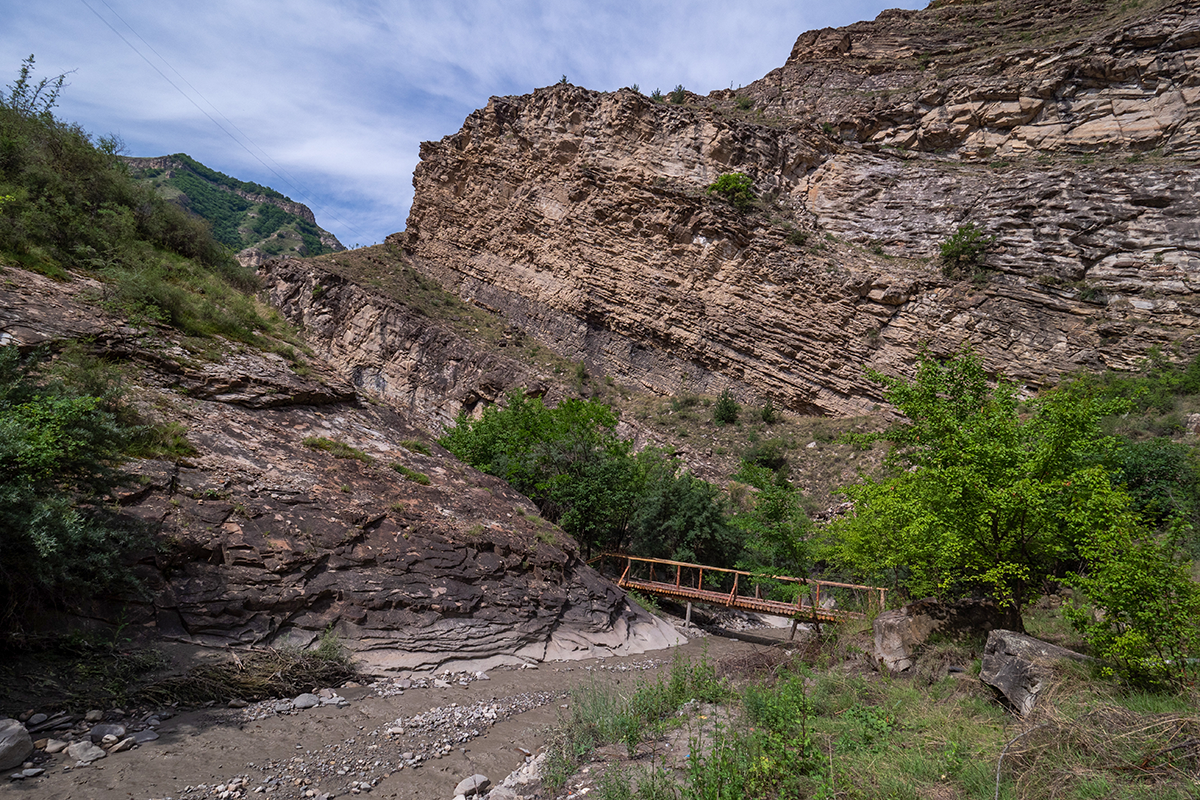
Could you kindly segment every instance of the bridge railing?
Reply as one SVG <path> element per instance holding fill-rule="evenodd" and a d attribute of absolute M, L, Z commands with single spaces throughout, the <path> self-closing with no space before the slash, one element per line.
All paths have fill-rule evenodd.
<path fill-rule="evenodd" d="M 614 553 L 605 553 L 592 559 L 592 563 L 600 562 L 602 571 L 610 565 L 619 585 L 624 586 L 631 582 L 654 584 L 654 587 L 641 586 L 666 595 L 676 594 L 683 599 L 701 592 L 724 595 L 724 605 L 746 607 L 765 600 L 778 614 L 782 605 L 794 606 L 799 611 L 806 609 L 834 609 L 857 616 L 886 609 L 886 588 L 780 575 L 768 575 L 742 570 L 715 567 L 665 559 L 646 558 Z"/>

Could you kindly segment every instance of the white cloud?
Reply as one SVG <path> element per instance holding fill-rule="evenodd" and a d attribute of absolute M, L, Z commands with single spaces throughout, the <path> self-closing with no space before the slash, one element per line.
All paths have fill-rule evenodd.
<path fill-rule="evenodd" d="M 520 94 L 556 82 L 563 73 L 575 84 L 608 91 L 637 83 L 644 92 L 682 85 L 700 93 L 748 83 L 783 64 L 796 37 L 805 30 L 866 20 L 898 1 L 858 0 L 817 4 L 792 0 L 589 2 L 582 0 L 468 0 L 436 3 L 399 0 L 233 0 L 142 2 L 135 0 L 0 0 L 0 52 L 9 54 L 7 70 L 0 62 L 0 81 L 10 82 L 25 55 L 36 53 L 38 75 L 50 76 L 73 69 L 58 113 L 97 134 L 119 133 L 135 156 L 186 152 L 216 170 L 271 186 L 314 207 L 319 222 L 348 244 L 377 242 L 405 225 L 419 141 L 449 135 L 493 94 Z M 255 152 L 256 159 L 207 118 L 197 105 Z M 144 54 L 154 67 L 131 49 L 113 29 Z M 918 8 L 924 3 L 900 0 L 903 7 Z"/>

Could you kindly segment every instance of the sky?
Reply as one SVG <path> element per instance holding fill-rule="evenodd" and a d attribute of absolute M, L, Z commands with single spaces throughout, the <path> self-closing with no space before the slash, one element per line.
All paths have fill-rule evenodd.
<path fill-rule="evenodd" d="M 924 8 L 927 0 L 557 0 L 424 0 L 153 0 L 0 0 L 0 84 L 11 86 L 25 57 L 36 56 L 35 79 L 69 72 L 55 114 L 97 136 L 119 135 L 129 156 L 155 156 L 184 152 L 218 172 L 271 187 L 312 208 L 319 223 L 348 246 L 373 244 L 404 228 L 413 193 L 412 174 L 419 159 L 419 143 L 456 133 L 466 116 L 496 95 L 520 95 L 566 78 L 575 85 L 607 91 L 637 84 L 644 93 L 682 86 L 699 94 L 746 85 L 784 63 L 797 36 L 804 31 L 872 19 L 884 8 Z"/>

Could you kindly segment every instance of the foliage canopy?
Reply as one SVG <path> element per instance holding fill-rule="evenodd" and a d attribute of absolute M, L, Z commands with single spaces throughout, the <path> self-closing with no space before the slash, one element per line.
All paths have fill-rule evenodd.
<path fill-rule="evenodd" d="M 871 378 L 885 386 L 885 395 L 908 420 L 875 437 L 892 443 L 883 478 L 868 478 L 844 491 L 856 504 L 856 514 L 836 524 L 838 557 L 861 573 L 887 574 L 915 595 L 960 596 L 982 591 L 1019 612 L 1064 565 L 1081 557 L 1080 544 L 1097 530 L 1128 524 L 1121 511 L 1128 499 L 1123 491 L 1113 485 L 1103 465 L 1118 443 L 1102 433 L 1098 421 L 1114 407 L 1082 392 L 1062 389 L 1020 406 L 1016 386 L 1002 379 L 992 388 L 978 356 L 966 346 L 945 363 L 923 353 L 915 379 L 890 378 L 872 371 Z"/>
<path fill-rule="evenodd" d="M 662 451 L 650 449 L 633 455 L 631 443 L 620 439 L 615 432 L 617 418 L 610 408 L 596 400 L 567 399 L 554 408 L 547 408 L 541 399 L 511 392 L 506 407 L 489 406 L 477 420 L 462 415 L 440 442 L 460 459 L 488 473 L 504 479 L 535 502 L 546 519 L 556 523 L 590 549 L 628 550 L 637 554 L 725 565 L 731 562 L 738 548 L 736 532 L 726 521 L 722 494 L 714 487 L 681 470 L 678 462 Z"/>

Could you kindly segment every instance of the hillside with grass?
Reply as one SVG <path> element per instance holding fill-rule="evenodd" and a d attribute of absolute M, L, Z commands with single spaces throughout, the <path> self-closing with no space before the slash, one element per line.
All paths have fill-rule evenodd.
<path fill-rule="evenodd" d="M 245 258 L 251 257 L 251 250 L 265 257 L 286 255 L 315 256 L 345 249 L 333 234 L 317 226 L 314 215 L 309 208 L 268 187 L 239 180 L 207 167 L 183 153 L 162 157 L 124 159 L 135 181 L 153 188 L 164 198 L 209 222 L 214 239 Z"/>

